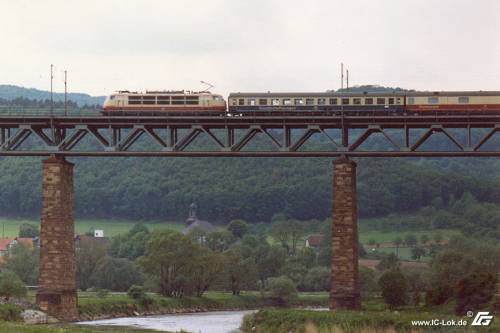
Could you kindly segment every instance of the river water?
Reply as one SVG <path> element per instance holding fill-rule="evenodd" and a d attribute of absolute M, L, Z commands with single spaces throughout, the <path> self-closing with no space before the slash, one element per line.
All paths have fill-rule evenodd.
<path fill-rule="evenodd" d="M 164 315 L 141 317 L 131 317 L 81 322 L 78 324 L 87 325 L 123 326 L 146 329 L 152 329 L 160 331 L 165 331 L 176 332 L 182 329 L 189 332 L 196 333 L 227 333 L 240 332 L 239 329 L 242 319 L 245 314 L 251 313 L 254 311 L 217 311 L 213 312 L 208 312 Z"/>

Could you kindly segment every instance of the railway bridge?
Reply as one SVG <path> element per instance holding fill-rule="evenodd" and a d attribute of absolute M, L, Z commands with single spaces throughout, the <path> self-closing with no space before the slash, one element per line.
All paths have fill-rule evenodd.
<path fill-rule="evenodd" d="M 495 142 L 495 135 L 500 129 L 500 115 L 451 114 L 407 115 L 380 115 L 376 113 L 353 116 L 329 114 L 296 113 L 282 114 L 271 112 L 264 114 L 249 114 L 242 116 L 226 116 L 203 114 L 156 116 L 125 115 L 121 116 L 81 115 L 36 115 L 22 114 L 0 115 L 0 156 L 47 156 L 43 162 L 39 281 L 37 302 L 42 309 L 63 321 L 77 320 L 77 298 L 75 276 L 75 264 L 73 202 L 73 165 L 65 158 L 81 156 L 109 157 L 114 156 L 163 157 L 195 156 L 202 157 L 333 157 L 333 169 L 331 295 L 331 308 L 360 309 L 360 296 L 358 276 L 358 242 L 357 219 L 356 165 L 351 157 L 473 157 L 500 156 L 500 150 Z M 436 135 L 447 139 L 451 143 L 439 149 L 431 142 Z M 200 146 L 195 142 L 198 136 L 208 137 L 211 147 Z M 317 144 L 310 150 L 306 145 L 315 139 Z M 374 137 L 378 137 L 377 146 L 368 144 Z M 150 144 L 141 144 L 141 138 L 147 138 Z"/>

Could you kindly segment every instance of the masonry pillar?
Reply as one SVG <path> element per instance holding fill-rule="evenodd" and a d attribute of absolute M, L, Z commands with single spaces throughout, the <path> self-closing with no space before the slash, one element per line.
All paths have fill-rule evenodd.
<path fill-rule="evenodd" d="M 38 289 L 36 300 L 39 307 L 50 315 L 62 321 L 74 321 L 78 319 L 75 273 L 74 223 L 73 216 L 73 164 L 68 162 L 62 157 L 53 156 L 43 161 L 42 190 L 42 203 L 40 235 L 40 255 Z"/>
<path fill-rule="evenodd" d="M 343 156 L 333 162 L 334 185 L 333 198 L 332 248 L 331 277 L 331 309 L 360 309 L 360 298 L 358 268 L 358 242 L 357 219 L 356 171 L 356 163 Z"/>

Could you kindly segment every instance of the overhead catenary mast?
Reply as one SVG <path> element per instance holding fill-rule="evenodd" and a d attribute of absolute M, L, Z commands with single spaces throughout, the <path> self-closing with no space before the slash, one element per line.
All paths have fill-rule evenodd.
<path fill-rule="evenodd" d="M 54 67 L 52 63 L 50 66 L 50 97 L 51 103 L 50 110 L 51 116 L 53 113 L 53 67 Z"/>
<path fill-rule="evenodd" d="M 341 89 L 343 89 L 344 75 L 344 67 L 342 62 L 341 64 Z"/>
<path fill-rule="evenodd" d="M 67 70 L 65 70 L 64 73 L 64 78 L 65 94 L 64 99 L 65 111 L 65 115 L 67 115 Z"/>

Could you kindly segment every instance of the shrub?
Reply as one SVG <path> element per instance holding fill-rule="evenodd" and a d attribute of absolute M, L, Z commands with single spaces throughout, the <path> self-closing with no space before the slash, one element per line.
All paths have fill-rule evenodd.
<path fill-rule="evenodd" d="M 304 279 L 304 289 L 308 291 L 329 291 L 331 284 L 331 273 L 329 268 L 319 266 L 313 268 L 308 271 Z"/>
<path fill-rule="evenodd" d="M 97 297 L 100 298 L 104 298 L 109 295 L 109 291 L 106 289 L 98 289 L 96 293 Z"/>
<path fill-rule="evenodd" d="M 398 269 L 385 272 L 379 279 L 379 285 L 382 291 L 382 295 L 385 301 L 391 309 L 397 306 L 405 305 L 407 301 L 408 283 L 406 278 Z"/>
<path fill-rule="evenodd" d="M 12 297 L 22 297 L 26 296 L 27 291 L 24 284 L 15 273 L 8 271 L 0 273 L 0 296 L 4 296 L 7 301 Z"/>
<path fill-rule="evenodd" d="M 22 310 L 19 306 L 10 304 L 0 304 L 0 321 L 20 321 L 21 319 L 21 314 Z"/>
<path fill-rule="evenodd" d="M 150 296 L 146 294 L 143 287 L 136 285 L 132 285 L 127 292 L 128 296 L 136 301 L 144 307 L 148 308 L 154 301 Z"/>
<path fill-rule="evenodd" d="M 268 283 L 267 289 L 270 293 L 270 296 L 280 305 L 285 305 L 295 298 L 297 297 L 297 291 L 294 282 L 289 278 L 285 276 L 279 276 L 281 277 L 269 278 Z"/>
<path fill-rule="evenodd" d="M 455 310 L 458 315 L 462 315 L 469 311 L 475 311 L 479 309 L 491 300 L 494 294 L 497 280 L 496 276 L 488 272 L 476 271 L 459 281 L 457 285 L 457 302 Z"/>

